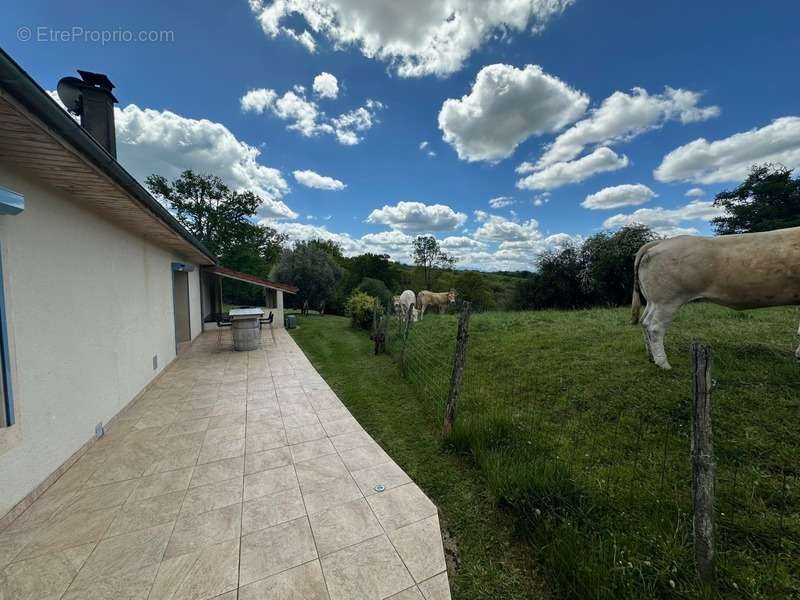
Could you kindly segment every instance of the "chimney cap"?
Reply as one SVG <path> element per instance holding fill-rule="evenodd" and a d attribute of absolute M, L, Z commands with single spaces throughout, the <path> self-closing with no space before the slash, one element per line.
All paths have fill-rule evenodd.
<path fill-rule="evenodd" d="M 110 92 L 115 86 L 105 74 L 92 72 L 81 70 L 77 70 L 83 81 L 87 85 L 100 87 L 100 88 Z"/>

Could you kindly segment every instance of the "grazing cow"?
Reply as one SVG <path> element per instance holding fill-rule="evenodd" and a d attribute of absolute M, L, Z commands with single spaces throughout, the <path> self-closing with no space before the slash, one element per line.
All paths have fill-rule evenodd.
<path fill-rule="evenodd" d="M 416 306 L 419 311 L 419 320 L 423 318 L 428 306 L 439 306 L 440 314 L 445 311 L 448 305 L 456 302 L 457 293 L 453 288 L 448 292 L 433 292 L 426 290 L 422 290 L 417 296 Z"/>
<path fill-rule="evenodd" d="M 680 307 L 693 300 L 702 299 L 738 310 L 775 306 L 800 304 L 800 227 L 765 232 L 730 235 L 708 238 L 692 236 L 680 236 L 645 244 L 637 253 L 634 265 L 634 287 L 632 301 L 632 323 L 641 322 L 644 330 L 646 347 L 651 360 L 664 369 L 670 368 L 664 348 L 664 337 L 667 329 Z M 640 292 L 648 301 L 640 319 L 641 306 Z M 795 353 L 800 359 L 800 347 Z"/>
<path fill-rule="evenodd" d="M 412 290 L 408 290 L 403 291 L 399 297 L 400 308 L 403 314 L 407 314 L 409 307 L 416 305 L 416 294 Z"/>

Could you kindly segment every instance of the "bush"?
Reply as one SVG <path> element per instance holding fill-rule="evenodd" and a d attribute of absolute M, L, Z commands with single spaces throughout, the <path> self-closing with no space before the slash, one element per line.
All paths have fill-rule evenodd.
<path fill-rule="evenodd" d="M 342 278 L 342 270 L 328 254 L 313 243 L 307 242 L 297 242 L 292 249 L 286 249 L 281 256 L 273 274 L 274 279 L 297 286 L 299 290 L 295 298 L 297 305 L 302 307 L 303 301 L 308 300 L 311 309 L 317 310 L 324 301 L 328 312 L 332 312 L 336 299 L 337 282 Z"/>
<path fill-rule="evenodd" d="M 350 317 L 352 326 L 355 327 L 369 330 L 372 326 L 375 309 L 376 298 L 364 292 L 355 290 L 347 300 L 345 309 L 346 315 Z M 383 312 L 379 306 L 379 315 Z"/>

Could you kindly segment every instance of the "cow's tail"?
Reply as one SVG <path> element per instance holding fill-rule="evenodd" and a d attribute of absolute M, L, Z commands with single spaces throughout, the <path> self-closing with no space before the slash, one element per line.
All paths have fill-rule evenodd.
<path fill-rule="evenodd" d="M 642 303 L 641 300 L 641 293 L 639 275 L 639 269 L 642 259 L 650 248 L 657 243 L 658 240 L 644 245 L 638 251 L 635 258 L 633 272 L 634 275 L 631 308 L 631 323 L 635 324 L 639 323 Z"/>

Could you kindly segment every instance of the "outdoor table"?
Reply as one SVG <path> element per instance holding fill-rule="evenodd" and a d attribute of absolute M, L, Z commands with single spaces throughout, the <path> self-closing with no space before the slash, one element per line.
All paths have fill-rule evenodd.
<path fill-rule="evenodd" d="M 232 333 L 234 344 L 235 351 L 246 351 L 258 349 L 260 346 L 260 334 L 259 321 L 263 316 L 263 310 L 259 308 L 248 308 L 246 309 L 236 309 L 230 310 L 229 314 L 232 324 Z"/>

